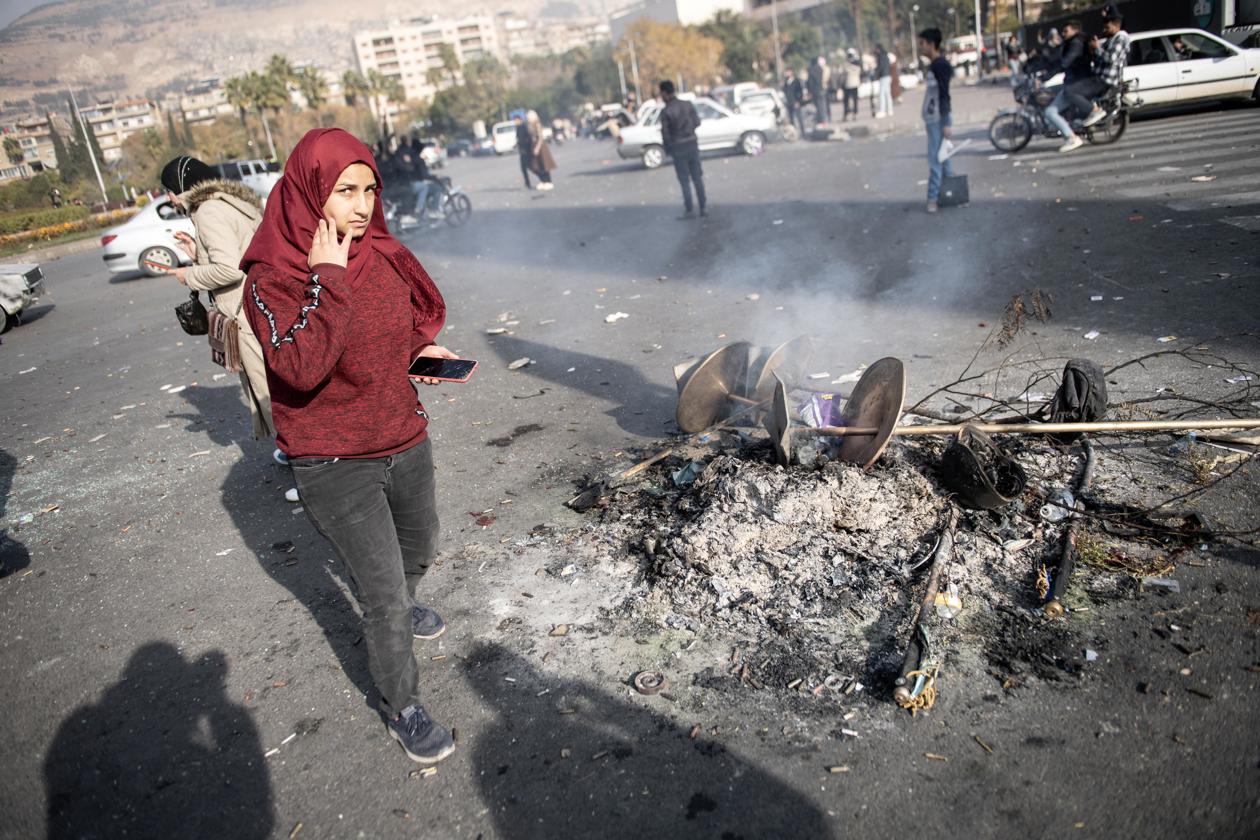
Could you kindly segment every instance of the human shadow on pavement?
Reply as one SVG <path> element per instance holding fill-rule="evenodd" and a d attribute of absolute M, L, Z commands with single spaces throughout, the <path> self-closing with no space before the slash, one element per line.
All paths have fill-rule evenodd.
<path fill-rule="evenodd" d="M 231 701 L 226 692 L 227 661 L 222 651 L 212 651 L 190 662 L 169 642 L 151 642 L 135 650 L 118 681 L 105 689 L 97 702 L 78 707 L 64 719 L 53 740 L 44 766 L 49 839 L 96 837 L 264 838 L 270 835 L 274 821 L 271 786 L 258 731 L 245 708 Z"/>
<path fill-rule="evenodd" d="M 294 506 L 284 501 L 282 492 L 293 485 L 291 470 L 272 461 L 273 441 L 254 441 L 250 436 L 250 420 L 237 385 L 226 387 L 190 388 L 180 393 L 195 412 L 170 416 L 189 421 L 188 431 L 204 431 L 218 446 L 239 448 L 242 456 L 231 466 L 220 488 L 222 504 L 249 550 L 253 552 L 261 569 L 302 604 L 316 621 L 343 670 L 373 709 L 378 695 L 368 672 L 366 646 L 361 645 L 361 623 L 345 590 L 352 585 L 339 560 L 302 514 L 293 515 Z"/>
<path fill-rule="evenodd" d="M 464 674 L 485 704 L 493 706 L 499 718 L 478 734 L 472 748 L 473 773 L 500 838 L 534 838 L 621 836 L 646 837 L 797 837 L 824 838 L 833 836 L 824 814 L 810 801 L 772 775 L 730 751 L 706 732 L 693 739 L 688 729 L 642 705 L 623 701 L 607 691 L 541 674 L 529 661 L 499 645 L 483 643 L 470 652 Z"/>
<path fill-rule="evenodd" d="M 6 528 L 0 531 L 0 579 L 23 569 L 30 565 L 30 554 L 25 545 L 14 538 Z M 0 522 L 4 521 L 10 490 L 17 465 L 16 458 L 5 450 L 0 449 Z"/>
<path fill-rule="evenodd" d="M 504 335 L 493 337 L 490 343 L 505 364 L 522 357 L 530 357 L 535 363 L 522 369 L 520 373 L 540 378 L 558 385 L 580 390 L 598 399 L 613 401 L 620 404 L 604 413 L 616 420 L 619 427 L 628 433 L 640 436 L 657 437 L 662 433 L 665 421 L 673 418 L 661 412 L 661 406 L 672 407 L 676 397 L 674 391 L 650 382 L 632 365 L 622 361 L 555 347 L 517 337 Z"/>

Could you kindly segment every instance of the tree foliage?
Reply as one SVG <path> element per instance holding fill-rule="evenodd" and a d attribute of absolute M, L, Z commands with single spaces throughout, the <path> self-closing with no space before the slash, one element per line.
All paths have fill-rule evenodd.
<path fill-rule="evenodd" d="M 429 111 L 429 120 L 437 132 L 455 133 L 470 126 L 477 120 L 495 121 L 506 112 L 508 87 L 510 75 L 507 69 L 493 57 L 467 62 L 463 68 L 463 84 L 440 91 L 435 95 Z"/>
<path fill-rule="evenodd" d="M 5 155 L 10 164 L 16 165 L 22 163 L 24 159 L 24 154 L 19 141 L 13 135 L 5 135 L 3 141 L 3 147 Z"/>
<path fill-rule="evenodd" d="M 767 69 L 764 63 L 762 46 L 768 34 L 765 30 L 743 15 L 726 10 L 719 10 L 711 20 L 699 26 L 700 33 L 718 40 L 722 44 L 721 62 L 732 81 L 759 79 Z"/>
<path fill-rule="evenodd" d="M 633 41 L 641 85 L 645 89 L 654 89 L 660 80 L 677 81 L 680 77 L 687 86 L 709 85 L 720 79 L 721 62 L 723 46 L 721 41 L 696 30 L 675 24 L 663 23 L 647 18 L 640 18 L 630 25 L 615 54 L 629 67 L 631 56 L 629 42 Z"/>

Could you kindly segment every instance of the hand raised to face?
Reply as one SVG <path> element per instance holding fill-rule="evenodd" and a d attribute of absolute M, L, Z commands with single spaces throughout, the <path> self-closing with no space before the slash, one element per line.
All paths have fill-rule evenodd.
<path fill-rule="evenodd" d="M 320 264 L 331 264 L 343 267 L 347 266 L 350 247 L 354 237 L 349 231 L 338 241 L 335 221 L 330 214 L 318 222 L 308 259 L 308 266 L 312 268 Z"/>

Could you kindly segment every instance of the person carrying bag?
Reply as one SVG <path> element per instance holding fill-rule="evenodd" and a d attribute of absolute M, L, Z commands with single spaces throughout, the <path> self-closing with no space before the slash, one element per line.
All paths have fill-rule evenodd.
<path fill-rule="evenodd" d="M 262 218 L 262 204 L 257 194 L 239 182 L 221 178 L 213 168 L 194 157 L 182 154 L 165 165 L 160 178 L 175 204 L 187 213 L 195 225 L 195 239 L 183 233 L 175 234 L 181 248 L 195 264 L 167 271 L 193 292 L 206 291 L 214 302 L 209 311 L 207 328 L 212 360 L 230 372 L 239 373 L 246 402 L 250 407 L 253 436 L 257 439 L 274 437 L 275 433 L 262 350 L 243 312 L 242 286 L 245 276 L 239 264 Z"/>

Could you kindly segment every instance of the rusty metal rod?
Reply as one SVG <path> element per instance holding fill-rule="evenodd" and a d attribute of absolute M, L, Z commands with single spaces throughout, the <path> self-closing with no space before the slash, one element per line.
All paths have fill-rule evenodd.
<path fill-rule="evenodd" d="M 1233 420 L 1124 421 L 1112 421 L 1049 423 L 1032 422 L 1003 424 L 993 423 L 928 424 L 895 427 L 891 433 L 895 436 L 918 436 L 958 434 L 964 426 L 989 434 L 1057 434 L 1087 432 L 1101 433 L 1135 431 L 1185 431 L 1205 429 L 1243 429 L 1260 428 L 1260 419 Z M 870 436 L 880 433 L 876 427 L 809 427 L 793 426 L 790 431 L 794 434 L 814 434 L 822 436 Z"/>
<path fill-rule="evenodd" d="M 1059 618 L 1066 614 L 1066 608 L 1063 602 L 1074 568 L 1077 557 L 1077 540 L 1075 516 L 1075 510 L 1069 518 L 1060 557 L 1053 574 L 1043 608 L 1044 614 L 1051 618 Z M 1081 440 L 1081 445 L 1086 457 L 1083 469 L 1076 488 L 1076 509 L 1083 510 L 1083 504 L 1080 497 L 1090 489 L 1096 462 L 1096 453 L 1091 442 L 1086 438 Z"/>

